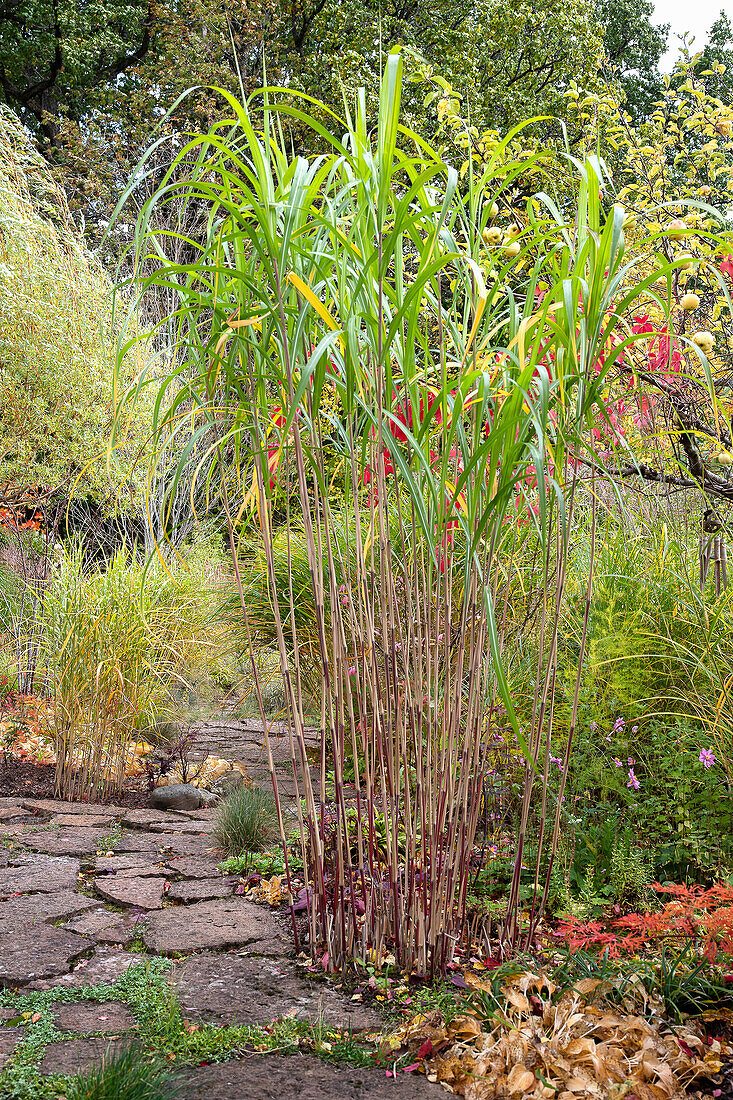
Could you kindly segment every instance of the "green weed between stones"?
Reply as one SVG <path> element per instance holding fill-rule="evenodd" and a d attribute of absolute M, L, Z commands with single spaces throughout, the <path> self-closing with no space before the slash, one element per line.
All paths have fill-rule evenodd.
<path fill-rule="evenodd" d="M 123 837 L 122 825 L 120 821 L 115 821 L 108 832 L 97 838 L 97 850 L 98 854 L 104 854 L 114 850 L 121 841 Z"/>
<path fill-rule="evenodd" d="M 365 1045 L 352 1035 L 294 1018 L 283 1018 L 265 1026 L 219 1026 L 208 1024 L 194 1025 L 185 1018 L 175 992 L 169 984 L 170 959 L 154 959 L 133 966 L 113 983 L 72 989 L 56 988 L 48 991 L 20 993 L 0 991 L 0 1007 L 13 1009 L 17 1014 L 7 1023 L 25 1026 L 26 1033 L 9 1061 L 0 1071 L 0 1095 L 5 1100 L 52 1100 L 69 1095 L 73 1077 L 55 1075 L 41 1076 L 38 1068 L 48 1043 L 77 1039 L 79 1034 L 57 1031 L 52 1014 L 52 1005 L 80 1001 L 101 1002 L 115 1000 L 125 1004 L 137 1022 L 135 1037 L 140 1049 L 156 1064 L 162 1058 L 172 1067 L 227 1060 L 247 1051 L 291 1053 L 306 1047 L 330 1062 L 360 1066 L 374 1064 L 379 1060 L 375 1044 Z"/>

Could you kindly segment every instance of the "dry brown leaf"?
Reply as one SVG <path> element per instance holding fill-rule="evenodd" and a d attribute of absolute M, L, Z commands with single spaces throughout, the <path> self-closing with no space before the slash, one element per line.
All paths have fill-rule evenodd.
<path fill-rule="evenodd" d="M 668 1100 L 667 1094 L 662 1089 L 655 1085 L 641 1081 L 634 1080 L 630 1091 L 630 1095 L 635 1095 L 641 1100 Z"/>
<path fill-rule="evenodd" d="M 568 1091 L 575 1094 L 579 1093 L 586 1094 L 593 1084 L 589 1077 L 577 1075 L 570 1078 L 566 1082 L 566 1087 Z"/>
<path fill-rule="evenodd" d="M 482 1034 L 482 1029 L 478 1020 L 472 1016 L 458 1016 L 453 1019 L 448 1028 L 449 1034 L 463 1041 L 469 1041 L 477 1037 Z"/>
<path fill-rule="evenodd" d="M 733 1009 L 722 1006 L 714 1009 L 705 1010 L 701 1015 L 702 1020 L 709 1022 L 723 1021 L 724 1022 L 733 1023 Z"/>
<path fill-rule="evenodd" d="M 442 1050 L 429 1065 L 427 1073 L 466 1100 L 519 1100 L 521 1096 L 562 1100 L 623 1100 L 627 1097 L 643 1100 L 674 1100 L 685 1095 L 686 1086 L 697 1077 L 717 1071 L 723 1061 L 731 1060 L 731 1051 L 716 1040 L 710 1048 L 703 1045 L 698 1025 L 688 1020 L 684 1030 L 669 1030 L 662 1022 L 638 1016 L 638 999 L 633 1013 L 586 1005 L 585 998 L 593 995 L 601 1006 L 608 983 L 591 982 L 562 996 L 555 1007 L 540 1000 L 542 1017 L 528 1011 L 527 991 L 547 985 L 543 975 L 529 974 L 518 980 L 508 982 L 503 992 L 512 1008 L 512 1019 L 498 1019 L 487 1033 L 471 1015 L 455 1019 L 446 1033 L 440 1014 L 414 1018 L 395 1033 L 403 1043 L 416 1041 L 415 1036 L 427 1037 L 432 1022 L 438 1023 L 443 1035 Z M 455 1045 L 445 1049 L 452 1039 Z"/>
<path fill-rule="evenodd" d="M 568 1045 L 563 1048 L 563 1053 L 568 1057 L 591 1053 L 595 1052 L 596 1044 L 590 1037 L 583 1037 L 572 1040 Z"/>
<path fill-rule="evenodd" d="M 501 991 L 509 1003 L 520 1011 L 529 1013 L 530 1009 L 528 998 L 522 993 L 507 986 L 502 986 Z"/>
<path fill-rule="evenodd" d="M 573 987 L 573 991 L 581 995 L 585 995 L 596 990 L 601 983 L 600 979 L 587 978 L 576 983 Z"/>
<path fill-rule="evenodd" d="M 492 991 L 492 987 L 491 982 L 469 971 L 466 971 L 463 976 L 466 983 L 470 988 L 491 993 Z"/>
<path fill-rule="evenodd" d="M 717 1053 L 711 1051 L 711 1052 L 705 1054 L 702 1060 L 709 1071 L 715 1074 L 719 1073 L 723 1063 Z"/>
<path fill-rule="evenodd" d="M 634 1087 L 633 1083 L 627 1080 L 611 1085 L 608 1090 L 609 1100 L 623 1100 L 630 1093 L 634 1091 Z"/>
<path fill-rule="evenodd" d="M 514 1065 L 507 1078 L 507 1086 L 511 1095 L 517 1095 L 526 1094 L 534 1090 L 537 1083 L 534 1073 L 523 1065 Z"/>
<path fill-rule="evenodd" d="M 465 1100 L 493 1100 L 497 1095 L 495 1081 L 484 1078 L 478 1078 L 470 1080 L 466 1086 L 464 1093 Z"/>

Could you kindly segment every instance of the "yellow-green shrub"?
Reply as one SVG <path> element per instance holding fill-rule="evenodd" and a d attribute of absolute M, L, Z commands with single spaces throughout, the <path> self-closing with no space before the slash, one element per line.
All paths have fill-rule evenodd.
<path fill-rule="evenodd" d="M 76 484 L 78 491 L 98 498 L 107 495 L 107 463 L 91 461 L 106 450 L 114 411 L 115 340 L 112 333 L 112 283 L 72 224 L 63 194 L 52 181 L 41 158 L 34 153 L 20 124 L 8 110 L 0 110 L 0 409 L 0 484 L 6 483 L 14 493 L 33 486 L 66 491 Z M 144 410 L 140 405 L 134 423 L 127 427 L 120 453 L 128 446 L 138 447 L 143 439 Z"/>

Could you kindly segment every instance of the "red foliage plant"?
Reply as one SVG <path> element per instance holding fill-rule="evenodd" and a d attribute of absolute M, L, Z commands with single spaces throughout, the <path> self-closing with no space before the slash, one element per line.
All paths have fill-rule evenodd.
<path fill-rule="evenodd" d="M 21 530 L 32 530 L 37 531 L 41 528 L 43 517 L 41 512 L 37 511 L 29 518 L 23 518 L 22 511 L 4 507 L 0 508 L 0 529 L 4 532 L 13 532 Z"/>
<path fill-rule="evenodd" d="M 666 885 L 656 883 L 652 886 L 658 893 L 670 895 L 671 899 L 658 912 L 632 913 L 620 917 L 606 925 L 598 921 L 584 922 L 572 917 L 560 922 L 555 931 L 555 936 L 566 940 L 570 951 L 597 946 L 606 949 L 612 958 L 625 953 L 634 953 L 644 947 L 661 941 L 682 939 L 698 943 L 709 961 L 714 961 L 719 952 L 733 956 L 733 887 L 719 883 L 708 889 L 700 886 Z"/>

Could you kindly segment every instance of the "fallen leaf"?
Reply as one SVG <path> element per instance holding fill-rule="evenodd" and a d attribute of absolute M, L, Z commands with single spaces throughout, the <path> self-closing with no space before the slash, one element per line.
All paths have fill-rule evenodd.
<path fill-rule="evenodd" d="M 511 1094 L 515 1095 L 527 1093 L 533 1091 L 537 1083 L 534 1073 L 523 1065 L 514 1065 L 507 1078 L 507 1085 Z"/>

